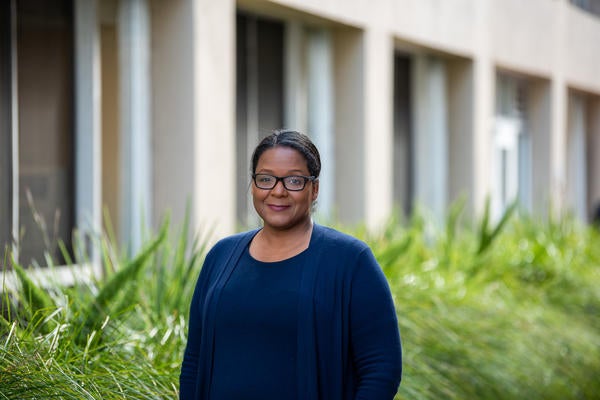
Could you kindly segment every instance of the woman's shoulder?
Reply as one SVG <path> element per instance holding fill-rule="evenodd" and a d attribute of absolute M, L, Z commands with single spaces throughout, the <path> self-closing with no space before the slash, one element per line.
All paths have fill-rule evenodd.
<path fill-rule="evenodd" d="M 327 265 L 329 268 L 319 268 L 323 271 L 327 271 L 331 272 L 336 276 L 340 271 L 344 271 L 342 275 L 350 277 L 355 275 L 357 270 L 372 270 L 378 268 L 378 264 L 369 246 L 363 241 L 353 236 L 333 228 L 319 225 L 315 225 L 315 237 L 314 246 L 312 250 L 313 256 L 319 259 L 319 266 Z"/>
<path fill-rule="evenodd" d="M 255 229 L 247 231 L 230 235 L 226 237 L 219 239 L 212 247 L 208 254 L 213 255 L 224 253 L 228 254 L 239 244 L 245 242 L 249 243 L 253 236 L 257 233 L 258 229 Z"/>
<path fill-rule="evenodd" d="M 349 250 L 359 252 L 361 252 L 369 248 L 367 244 L 361 240 L 349 234 L 345 233 L 333 228 L 321 225 L 315 224 L 314 229 L 314 233 L 317 235 L 315 239 L 320 245 L 328 247 L 334 247 L 340 250 Z"/>

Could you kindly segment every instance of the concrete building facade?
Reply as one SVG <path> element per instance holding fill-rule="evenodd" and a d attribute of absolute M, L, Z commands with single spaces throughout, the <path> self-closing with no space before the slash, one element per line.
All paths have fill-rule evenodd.
<path fill-rule="evenodd" d="M 189 214 L 195 232 L 211 229 L 215 238 L 256 223 L 249 203 L 249 155 L 256 143 L 273 129 L 285 127 L 306 132 L 314 139 L 324 156 L 318 216 L 353 223 L 364 221 L 371 227 L 380 226 L 396 208 L 408 214 L 419 204 L 440 220 L 451 203 L 464 196 L 469 214 L 478 215 L 489 198 L 496 217 L 515 199 L 526 209 L 536 213 L 571 212 L 588 222 L 600 198 L 600 15 L 595 1 L 541 0 L 174 0 L 64 0 L 50 3 L 37 0 L 13 0 L 1 3 L 0 60 L 0 242 L 16 246 L 25 260 L 39 259 L 41 249 L 55 238 L 33 233 L 44 216 L 49 230 L 67 240 L 72 228 L 95 235 L 102 229 L 104 209 L 109 212 L 119 239 L 135 250 L 141 245 L 144 226 L 155 226 L 168 210 L 177 224 Z"/>

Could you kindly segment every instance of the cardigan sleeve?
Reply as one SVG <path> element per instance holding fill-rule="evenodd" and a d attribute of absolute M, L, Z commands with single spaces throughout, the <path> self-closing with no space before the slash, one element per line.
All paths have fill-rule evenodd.
<path fill-rule="evenodd" d="M 202 306 L 208 285 L 210 270 L 210 263 L 211 257 L 214 252 L 214 247 L 213 250 L 207 254 L 195 287 L 190 306 L 188 322 L 188 331 L 186 348 L 185 348 L 180 375 L 180 400 L 196 399 L 198 397 L 196 393 L 200 358 L 200 350 L 202 334 Z"/>
<path fill-rule="evenodd" d="M 394 304 L 388 283 L 383 273 L 370 249 L 366 248 L 361 253 L 352 281 L 350 305 L 350 342 L 352 358 L 356 381 L 355 400 L 380 400 L 393 399 L 400 383 L 402 368 L 402 354 L 399 330 Z"/>
<path fill-rule="evenodd" d="M 196 388 L 201 338 L 201 327 L 200 308 L 199 304 L 200 296 L 199 284 L 197 284 L 194 293 L 190 307 L 188 329 L 188 338 L 183 359 L 180 376 L 180 400 L 196 398 Z"/>

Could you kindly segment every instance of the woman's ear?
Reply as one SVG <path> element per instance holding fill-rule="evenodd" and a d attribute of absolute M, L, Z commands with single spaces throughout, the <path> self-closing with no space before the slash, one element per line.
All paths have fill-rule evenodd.
<path fill-rule="evenodd" d="M 317 178 L 314 182 L 313 180 L 313 196 L 312 200 L 313 202 L 317 200 L 319 189 L 319 181 Z"/>

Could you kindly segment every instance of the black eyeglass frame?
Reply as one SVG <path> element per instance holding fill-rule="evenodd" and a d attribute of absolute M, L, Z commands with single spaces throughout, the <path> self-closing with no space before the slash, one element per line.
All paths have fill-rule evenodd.
<path fill-rule="evenodd" d="M 281 181 L 285 189 L 289 191 L 300 191 L 304 190 L 308 181 L 314 182 L 317 178 L 314 176 L 292 175 L 280 177 L 274 175 L 268 174 L 260 173 L 258 174 L 251 174 L 252 178 L 256 187 L 262 190 L 271 190 L 276 187 L 278 182 Z M 256 177 L 261 175 L 271 177 L 275 179 L 275 183 L 271 187 L 267 188 L 259 186 L 256 181 Z M 304 182 L 302 188 L 298 189 L 292 189 L 287 187 L 285 180 L 288 178 L 302 178 Z"/>

